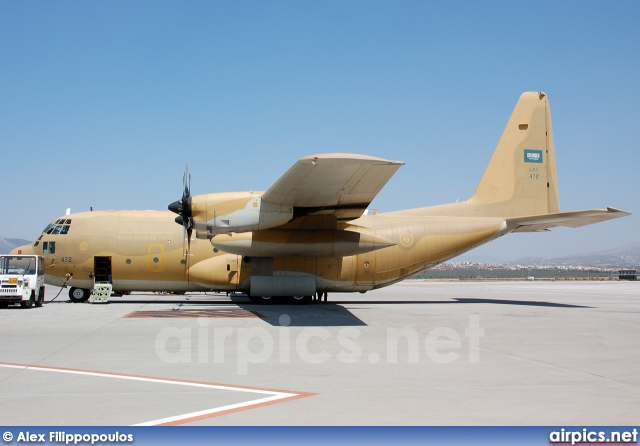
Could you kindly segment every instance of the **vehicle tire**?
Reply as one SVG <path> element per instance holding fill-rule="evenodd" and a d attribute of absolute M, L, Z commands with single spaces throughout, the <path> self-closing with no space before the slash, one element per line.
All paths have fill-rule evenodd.
<path fill-rule="evenodd" d="M 249 296 L 249 298 L 253 303 L 260 304 L 269 304 L 277 302 L 277 298 L 272 296 Z"/>
<path fill-rule="evenodd" d="M 307 304 L 311 302 L 313 297 L 311 296 L 290 296 L 289 301 L 295 304 L 301 305 L 303 304 Z"/>
<path fill-rule="evenodd" d="M 76 303 L 80 303 L 85 302 L 89 299 L 90 295 L 90 291 L 86 289 L 76 288 L 78 287 L 72 287 L 69 291 L 69 297 L 72 302 Z"/>
<path fill-rule="evenodd" d="M 10 304 L 6 302 L 2 302 L 1 304 L 0 302 L 0 308 L 7 308 L 9 305 Z"/>
<path fill-rule="evenodd" d="M 33 305 L 35 301 L 35 293 L 33 290 L 30 297 L 31 298 L 27 301 L 21 301 L 20 304 L 22 308 L 31 308 Z"/>
<path fill-rule="evenodd" d="M 45 291 L 44 287 L 42 288 L 41 288 L 38 294 L 38 298 L 35 303 L 35 306 L 38 307 L 42 307 L 43 305 L 45 295 Z"/>

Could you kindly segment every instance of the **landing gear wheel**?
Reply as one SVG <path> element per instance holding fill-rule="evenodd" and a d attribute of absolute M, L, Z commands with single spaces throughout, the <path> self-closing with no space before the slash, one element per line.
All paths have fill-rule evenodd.
<path fill-rule="evenodd" d="M 290 301 L 295 304 L 301 305 L 302 304 L 307 304 L 311 302 L 313 297 L 311 296 L 292 296 L 291 298 L 290 296 Z"/>
<path fill-rule="evenodd" d="M 20 304 L 22 308 L 31 308 L 33 305 L 35 301 L 35 292 L 32 291 L 30 298 L 28 301 L 21 301 Z"/>
<path fill-rule="evenodd" d="M 249 298 L 253 303 L 260 304 L 270 304 L 276 302 L 276 298 L 272 296 L 249 296 Z"/>
<path fill-rule="evenodd" d="M 41 288 L 38 294 L 38 298 L 35 303 L 35 306 L 38 307 L 42 307 L 43 305 L 45 294 L 45 289 L 43 288 Z"/>
<path fill-rule="evenodd" d="M 76 288 L 77 287 L 72 287 L 69 291 L 69 297 L 72 302 L 76 303 L 80 303 L 85 302 L 89 299 L 90 295 L 90 291 L 86 289 Z"/>

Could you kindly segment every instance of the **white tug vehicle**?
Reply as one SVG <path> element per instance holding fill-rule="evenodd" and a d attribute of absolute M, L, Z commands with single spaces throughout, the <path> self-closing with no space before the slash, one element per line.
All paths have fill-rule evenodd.
<path fill-rule="evenodd" d="M 44 257 L 37 255 L 14 255 L 5 254 L 0 256 L 0 307 L 6 307 L 10 304 L 19 304 L 24 308 L 30 308 L 34 305 L 39 308 L 43 305 L 45 293 L 44 274 Z"/>

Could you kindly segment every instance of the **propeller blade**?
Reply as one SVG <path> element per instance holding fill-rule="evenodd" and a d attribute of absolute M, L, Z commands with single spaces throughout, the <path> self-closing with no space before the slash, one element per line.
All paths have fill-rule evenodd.
<path fill-rule="evenodd" d="M 189 285 L 190 281 L 189 269 L 190 267 L 190 256 L 191 258 L 190 250 L 190 246 L 192 231 L 192 227 L 187 227 L 185 231 L 187 238 L 187 249 L 185 254 L 186 260 L 185 264 L 186 268 L 187 276 L 187 282 Z"/>
<path fill-rule="evenodd" d="M 185 171 L 182 178 L 183 186 L 183 191 L 182 198 L 168 205 L 168 209 L 179 215 L 175 218 L 175 222 L 183 226 L 184 235 L 183 240 L 183 255 L 188 259 L 185 263 L 188 271 L 189 266 L 190 246 L 191 237 L 194 224 L 192 213 L 190 188 L 191 186 L 191 175 L 188 170 L 188 163 L 186 163 Z"/>

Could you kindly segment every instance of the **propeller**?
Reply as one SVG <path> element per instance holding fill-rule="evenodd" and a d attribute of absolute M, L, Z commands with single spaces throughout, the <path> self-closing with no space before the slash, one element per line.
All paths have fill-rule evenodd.
<path fill-rule="evenodd" d="M 186 250 L 184 250 L 184 241 L 183 244 L 183 248 L 184 254 L 187 258 L 187 270 L 188 268 L 188 259 L 190 251 L 190 246 L 191 236 L 194 224 L 192 213 L 190 187 L 191 176 L 188 171 L 188 165 L 187 163 L 183 179 L 183 194 L 181 199 L 172 203 L 167 208 L 179 216 L 175 218 L 175 222 L 183 226 L 186 240 Z"/>

